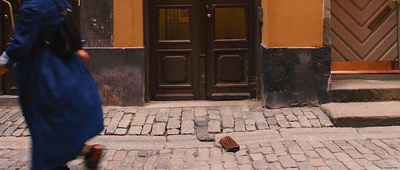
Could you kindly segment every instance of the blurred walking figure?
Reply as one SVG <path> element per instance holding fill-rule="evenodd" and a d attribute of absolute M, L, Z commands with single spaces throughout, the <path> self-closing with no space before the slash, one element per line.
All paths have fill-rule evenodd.
<path fill-rule="evenodd" d="M 102 145 L 85 145 L 87 141 L 98 134 L 103 130 L 103 116 L 101 102 L 95 82 L 82 61 L 87 61 L 90 57 L 85 51 L 81 50 L 69 55 L 60 55 L 56 53 L 52 45 L 60 31 L 60 8 L 55 4 L 57 3 L 63 8 L 73 9 L 66 0 L 56 0 L 54 4 L 52 0 L 25 0 L 19 11 L 19 17 L 14 32 L 14 37 L 9 46 L 0 58 L 0 66 L 15 69 L 19 96 L 19 101 L 32 138 L 32 169 L 39 170 L 68 169 L 66 164 L 80 155 L 85 157 L 86 165 L 89 169 L 96 169 L 103 149 Z"/>

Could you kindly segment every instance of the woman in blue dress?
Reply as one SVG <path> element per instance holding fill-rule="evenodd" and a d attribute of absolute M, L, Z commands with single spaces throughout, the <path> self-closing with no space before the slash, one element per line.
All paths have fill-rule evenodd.
<path fill-rule="evenodd" d="M 25 0 L 19 11 L 19 16 L 13 38 L 5 52 L 0 56 L 0 66 L 15 69 L 20 104 L 32 137 L 32 170 L 51 170 L 61 168 L 69 169 L 65 165 L 71 160 L 75 159 L 78 155 L 85 156 L 87 166 L 91 169 L 96 169 L 103 147 L 99 145 L 85 145 L 86 141 L 100 133 L 103 129 L 103 116 L 101 103 L 96 84 L 82 61 L 89 60 L 89 55 L 82 50 L 68 56 L 58 56 L 50 46 L 43 42 L 52 43 L 59 31 L 60 17 L 60 11 L 52 0 Z M 64 0 L 55 0 L 64 8 L 73 8 Z"/>

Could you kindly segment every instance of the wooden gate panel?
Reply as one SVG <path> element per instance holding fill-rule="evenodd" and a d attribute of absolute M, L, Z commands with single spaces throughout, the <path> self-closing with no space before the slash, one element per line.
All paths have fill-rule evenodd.
<path fill-rule="evenodd" d="M 206 57 L 207 97 L 214 100 L 227 99 L 244 99 L 255 98 L 255 50 L 255 10 L 254 1 L 244 0 L 222 1 L 224 0 L 208 0 L 206 4 L 210 7 L 207 9 L 208 17 L 206 21 L 206 32 L 208 34 L 206 41 Z"/>
<path fill-rule="evenodd" d="M 395 61 L 398 55 L 393 52 L 397 50 L 397 8 L 396 4 L 386 0 L 332 0 L 331 6 L 332 14 L 332 61 Z"/>

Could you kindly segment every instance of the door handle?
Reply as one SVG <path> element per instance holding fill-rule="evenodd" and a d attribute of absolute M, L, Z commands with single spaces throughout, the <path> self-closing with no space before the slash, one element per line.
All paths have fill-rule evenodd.
<path fill-rule="evenodd" d="M 6 3 L 9 8 L 10 16 L 9 14 L 10 17 L 12 29 L 14 30 L 14 20 L 13 11 L 11 3 L 6 0 L 1 0 L 5 3 Z M 5 17 L 7 17 L 7 14 L 5 14 Z"/>

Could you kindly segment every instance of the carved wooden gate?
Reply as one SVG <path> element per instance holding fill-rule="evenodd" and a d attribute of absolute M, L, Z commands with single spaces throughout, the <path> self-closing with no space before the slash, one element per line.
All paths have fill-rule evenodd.
<path fill-rule="evenodd" d="M 398 22 L 397 3 L 390 0 L 331 0 L 332 28 L 332 71 L 357 71 L 361 73 L 394 72 L 398 72 L 398 58 L 399 54 L 398 35 Z"/>

